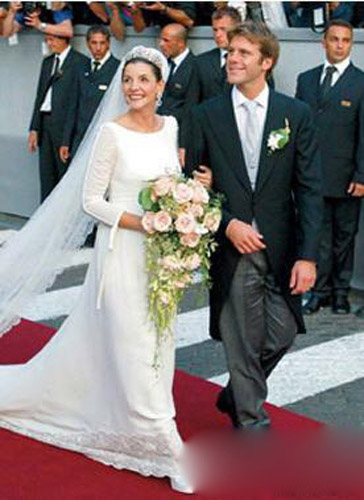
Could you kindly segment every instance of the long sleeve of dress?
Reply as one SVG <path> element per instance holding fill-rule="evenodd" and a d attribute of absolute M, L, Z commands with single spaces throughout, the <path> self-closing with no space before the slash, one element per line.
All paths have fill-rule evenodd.
<path fill-rule="evenodd" d="M 83 210 L 96 219 L 107 225 L 112 226 L 109 245 L 110 249 L 112 249 L 114 237 L 123 210 L 120 205 L 114 204 L 107 199 L 107 195 L 116 165 L 117 159 L 117 150 L 116 137 L 111 124 L 105 124 L 100 131 L 94 147 L 87 173 L 83 193 Z"/>

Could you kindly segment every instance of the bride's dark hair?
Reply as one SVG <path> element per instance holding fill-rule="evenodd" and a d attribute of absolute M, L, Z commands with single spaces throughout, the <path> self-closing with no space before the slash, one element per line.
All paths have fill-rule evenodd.
<path fill-rule="evenodd" d="M 158 82 L 162 80 L 163 79 L 162 74 L 161 68 L 151 61 L 145 58 L 141 57 L 136 57 L 132 59 L 131 59 L 125 63 L 122 73 L 122 78 L 123 78 L 126 67 L 130 64 L 140 63 L 139 62 L 147 64 L 152 68 L 152 71 L 155 77 Z"/>

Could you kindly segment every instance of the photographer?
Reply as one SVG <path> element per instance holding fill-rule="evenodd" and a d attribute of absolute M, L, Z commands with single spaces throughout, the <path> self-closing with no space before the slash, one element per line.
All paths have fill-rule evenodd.
<path fill-rule="evenodd" d="M 158 26 L 162 28 L 167 25 L 173 23 L 178 23 L 188 29 L 192 28 L 194 26 L 196 17 L 196 2 L 180 2 L 176 1 L 174 2 L 131 2 L 130 7 L 133 17 L 138 20 L 139 31 L 143 31 L 148 26 Z"/>
<path fill-rule="evenodd" d="M 111 32 L 116 39 L 121 42 L 125 36 L 125 21 L 123 18 L 123 10 L 122 10 L 124 2 L 89 2 L 88 7 L 93 14 L 97 17 L 100 22 L 109 26 Z"/>
<path fill-rule="evenodd" d="M 3 24 L 3 36 L 8 37 L 19 32 L 24 28 L 34 28 L 45 34 L 69 38 L 73 38 L 72 15 L 71 11 L 65 2 L 52 2 L 52 9 L 45 8 L 43 2 L 10 2 L 8 14 Z"/>

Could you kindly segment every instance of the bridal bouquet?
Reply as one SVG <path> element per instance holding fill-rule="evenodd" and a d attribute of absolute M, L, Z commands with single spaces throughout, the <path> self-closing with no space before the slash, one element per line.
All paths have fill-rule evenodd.
<path fill-rule="evenodd" d="M 182 175 L 169 175 L 158 178 L 141 191 L 139 195 L 139 202 L 145 213 L 142 219 L 142 224 L 147 234 L 146 244 L 147 262 L 147 269 L 149 276 L 149 314 L 156 328 L 159 342 L 169 332 L 177 311 L 178 305 L 182 298 L 187 287 L 192 283 L 194 274 L 198 271 L 204 284 L 209 285 L 209 277 L 210 257 L 216 246 L 213 235 L 218 229 L 221 219 L 221 197 L 208 191 L 200 182 L 192 179 L 187 179 Z"/>

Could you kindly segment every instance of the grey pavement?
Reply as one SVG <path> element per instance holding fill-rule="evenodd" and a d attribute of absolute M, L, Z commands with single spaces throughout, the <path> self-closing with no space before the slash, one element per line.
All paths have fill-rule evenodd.
<path fill-rule="evenodd" d="M 328 424 L 359 429 L 364 429 L 364 378 L 359 378 L 355 380 L 305 398 L 286 406 L 290 410 Z M 348 315 L 334 315 L 328 307 L 315 314 L 306 318 L 307 334 L 303 335 L 298 335 L 291 351 L 296 352 L 310 347 L 327 343 L 339 338 L 364 332 L 364 318 L 359 318 L 355 314 L 364 303 L 364 291 L 353 290 L 351 294 L 352 313 Z M 208 379 L 226 372 L 226 366 L 222 347 L 220 343 L 212 340 L 205 341 L 182 347 L 177 350 L 177 367 L 190 373 Z M 87 264 L 76 267 L 68 268 L 56 281 L 51 290 L 59 290 L 82 285 L 87 268 Z M 207 305 L 207 293 L 197 284 L 189 290 L 180 308 L 182 312 L 196 310 Z M 20 229 L 26 220 L 0 213 L 0 229 Z M 54 328 L 59 328 L 66 316 L 55 318 L 44 318 L 43 322 Z"/>

